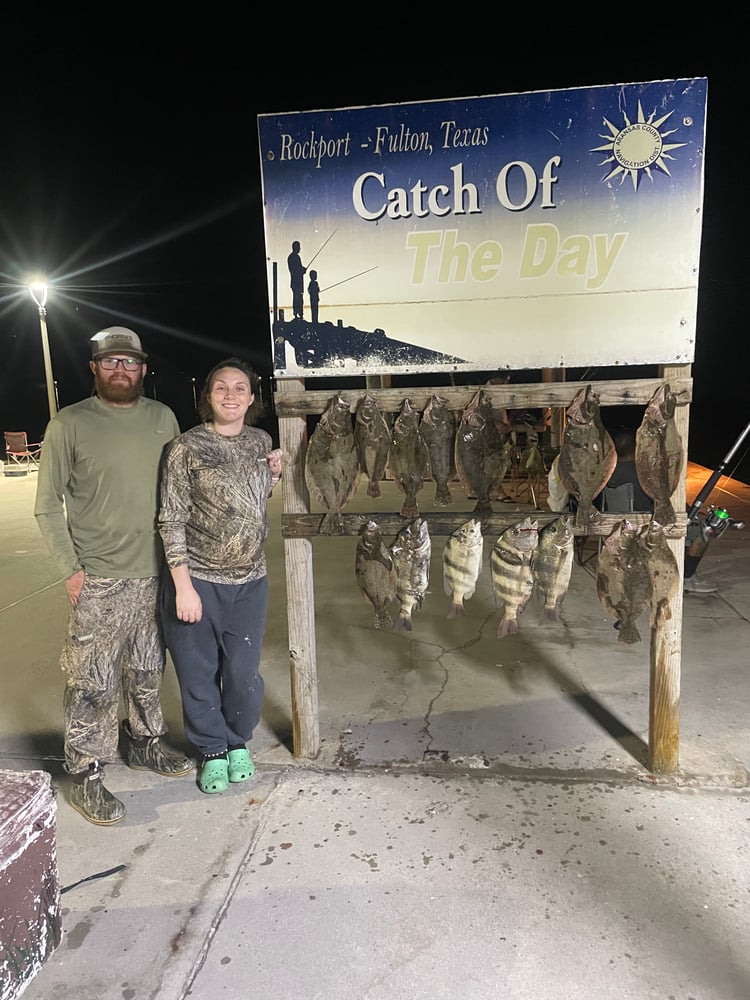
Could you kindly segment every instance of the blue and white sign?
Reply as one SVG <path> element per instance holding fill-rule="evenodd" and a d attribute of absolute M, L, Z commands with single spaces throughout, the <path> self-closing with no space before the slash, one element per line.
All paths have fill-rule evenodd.
<path fill-rule="evenodd" d="M 274 367 L 277 376 L 465 370 L 691 362 L 694 357 L 703 189 L 707 80 L 694 78 L 367 107 L 258 116 Z"/>

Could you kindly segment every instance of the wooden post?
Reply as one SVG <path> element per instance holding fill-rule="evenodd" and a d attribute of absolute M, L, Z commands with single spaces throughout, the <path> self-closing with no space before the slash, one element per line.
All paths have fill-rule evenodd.
<path fill-rule="evenodd" d="M 287 599 L 293 738 L 293 752 L 296 757 L 316 758 L 319 752 L 320 744 L 314 605 L 314 591 L 311 541 L 305 538 L 293 539 L 286 538 L 284 542 Z M 309 495 L 304 476 L 304 463 L 307 441 L 306 417 L 279 417 L 280 446 L 284 453 L 284 467 L 282 481 L 282 508 L 285 513 L 309 513 Z M 278 380 L 277 395 L 282 398 L 285 393 L 304 388 L 304 380 Z"/>
<path fill-rule="evenodd" d="M 677 770 L 679 763 L 679 722 L 684 563 L 685 538 L 668 538 L 668 544 L 679 565 L 679 586 L 671 604 L 671 620 L 651 630 L 649 729 L 648 768 L 655 773 L 670 773 Z M 675 424 L 683 443 L 684 463 L 677 489 L 671 500 L 677 513 L 686 510 L 686 474 L 689 422 L 689 405 L 678 406 L 675 415 Z M 691 365 L 661 366 L 659 375 L 667 384 L 677 379 L 690 377 Z"/>
<path fill-rule="evenodd" d="M 555 451 L 559 451 L 562 443 L 565 427 L 565 416 L 566 410 L 562 407 L 550 407 L 551 414 L 550 425 L 550 445 Z M 542 369 L 542 383 L 564 383 L 566 380 L 566 373 L 565 369 Z"/>

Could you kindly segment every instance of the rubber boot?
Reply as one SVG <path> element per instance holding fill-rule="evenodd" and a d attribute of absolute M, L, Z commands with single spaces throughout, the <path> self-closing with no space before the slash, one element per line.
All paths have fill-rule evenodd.
<path fill-rule="evenodd" d="M 176 777 L 185 775 L 193 770 L 193 764 L 191 760 L 166 748 L 159 737 L 134 737 L 129 724 L 126 720 L 122 725 L 129 742 L 127 766 L 139 770 L 149 770 L 164 776 Z"/>
<path fill-rule="evenodd" d="M 104 767 L 98 762 L 93 762 L 86 771 L 73 775 L 70 796 L 70 805 L 80 813 L 85 819 L 94 824 L 104 826 L 113 825 L 126 817 L 126 810 L 124 804 L 107 790 L 103 783 Z"/>

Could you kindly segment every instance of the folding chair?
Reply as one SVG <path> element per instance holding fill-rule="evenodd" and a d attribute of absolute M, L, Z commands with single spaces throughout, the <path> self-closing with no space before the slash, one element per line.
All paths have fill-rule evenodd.
<path fill-rule="evenodd" d="M 602 492 L 602 504 L 601 508 L 602 512 L 611 513 L 632 513 L 634 508 L 634 488 L 632 482 L 625 482 L 615 487 L 605 486 Z"/>
<path fill-rule="evenodd" d="M 21 468 L 26 472 L 39 469 L 39 459 L 41 454 L 42 442 L 29 443 L 26 431 L 4 431 L 6 455 L 6 461 L 12 468 L 17 467 Z"/>

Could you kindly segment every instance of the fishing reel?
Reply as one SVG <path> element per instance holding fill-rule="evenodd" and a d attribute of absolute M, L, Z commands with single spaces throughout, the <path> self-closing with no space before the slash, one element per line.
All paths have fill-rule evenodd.
<path fill-rule="evenodd" d="M 745 523 L 731 518 L 725 508 L 709 505 L 704 512 L 702 519 L 702 531 L 707 539 L 718 539 L 728 528 L 741 529 L 745 527 Z"/>

